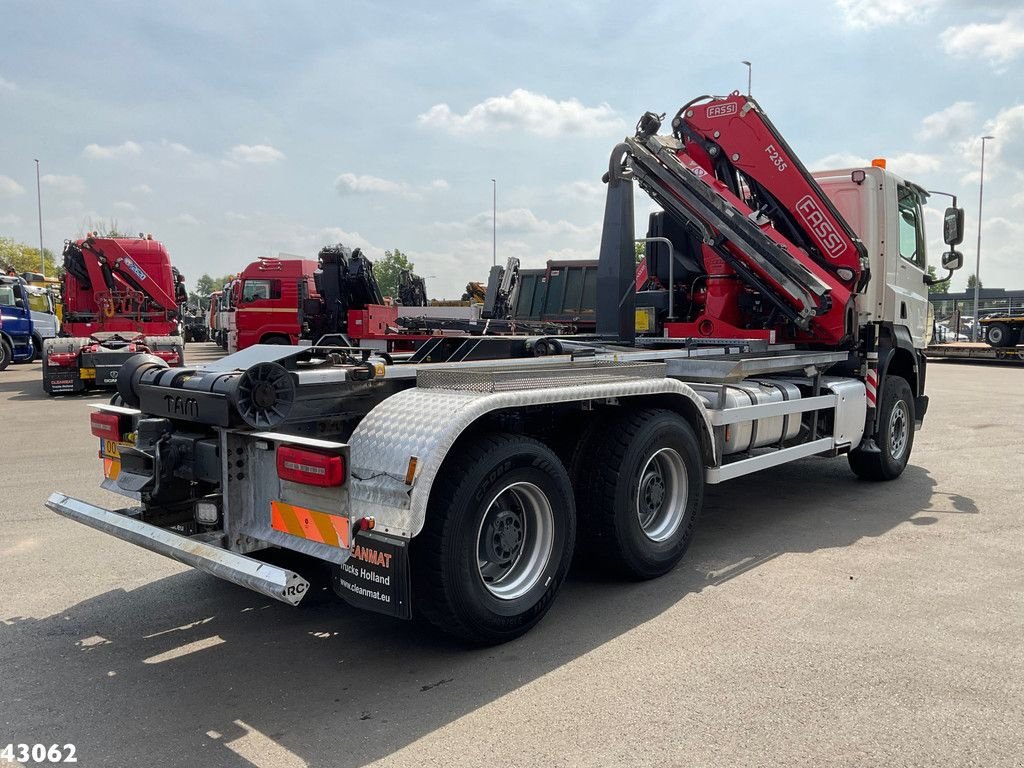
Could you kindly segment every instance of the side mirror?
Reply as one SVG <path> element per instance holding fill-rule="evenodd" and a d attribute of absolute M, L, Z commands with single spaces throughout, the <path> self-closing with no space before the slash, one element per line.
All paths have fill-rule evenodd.
<path fill-rule="evenodd" d="M 962 208 L 950 207 L 946 209 L 944 216 L 944 242 L 953 247 L 962 243 L 964 235 L 964 211 Z M 945 254 L 943 258 L 945 262 Z"/>
<path fill-rule="evenodd" d="M 963 265 L 964 258 L 961 252 L 951 249 L 950 251 L 943 253 L 941 261 L 942 268 L 952 271 L 960 269 Z M 961 223 L 962 221 L 962 209 L 961 211 Z"/>

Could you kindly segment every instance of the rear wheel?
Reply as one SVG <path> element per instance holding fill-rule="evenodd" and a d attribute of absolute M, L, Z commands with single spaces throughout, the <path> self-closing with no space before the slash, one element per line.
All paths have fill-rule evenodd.
<path fill-rule="evenodd" d="M 915 417 L 913 393 L 908 382 L 900 376 L 886 376 L 883 381 L 883 388 L 880 411 L 878 415 L 879 428 L 876 437 L 878 452 L 854 450 L 847 455 L 852 471 L 861 478 L 876 481 L 891 480 L 900 476 L 906 467 L 911 453 L 914 439 Z"/>
<path fill-rule="evenodd" d="M 698 439 L 689 423 L 675 412 L 657 409 L 627 410 L 614 417 L 592 436 L 586 457 L 577 457 L 577 495 L 579 506 L 588 516 L 581 528 L 581 543 L 591 561 L 634 578 L 650 579 L 670 571 L 682 558 L 692 539 L 703 498 L 703 467 Z"/>
<path fill-rule="evenodd" d="M 542 443 L 526 437 L 500 434 L 472 440 L 447 459 L 431 495 L 425 526 L 412 543 L 413 605 L 419 615 L 441 630 L 473 643 L 490 644 L 508 641 L 530 630 L 547 612 L 568 571 L 575 540 L 575 510 L 569 477 L 556 455 Z"/>
<path fill-rule="evenodd" d="M 1013 334 L 1009 326 L 1003 323 L 995 323 L 987 327 L 987 333 L 986 337 L 989 344 L 994 347 L 1006 347 L 1013 346 L 1012 340 Z"/>
<path fill-rule="evenodd" d="M 13 356 L 11 347 L 6 340 L 0 339 L 0 371 L 5 370 L 10 365 Z"/>
<path fill-rule="evenodd" d="M 288 337 L 281 335 L 271 335 L 261 340 L 261 344 L 280 345 L 288 345 L 291 343 Z"/>

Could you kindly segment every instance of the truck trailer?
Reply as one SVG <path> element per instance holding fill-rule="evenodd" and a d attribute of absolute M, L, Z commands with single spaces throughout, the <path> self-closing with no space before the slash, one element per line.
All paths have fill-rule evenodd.
<path fill-rule="evenodd" d="M 625 578 L 652 579 L 668 572 L 683 558 L 697 527 L 705 487 L 811 456 L 845 456 L 855 474 L 872 481 L 896 480 L 906 466 L 927 408 L 924 348 L 927 284 L 922 188 L 878 166 L 809 173 L 754 100 L 737 92 L 725 97 L 702 97 L 683 106 L 662 134 L 663 115 L 648 112 L 611 154 L 596 286 L 596 334 L 585 336 L 436 336 L 407 357 L 342 346 L 285 347 L 257 345 L 201 368 L 175 369 L 153 355 L 135 355 L 120 371 L 117 403 L 97 407 L 89 422 L 100 443 L 105 487 L 132 500 L 122 509 L 105 509 L 57 491 L 46 503 L 55 512 L 288 604 L 299 604 L 311 588 L 301 568 L 268 563 L 267 552 L 280 548 L 331 567 L 333 591 L 352 605 L 402 618 L 418 617 L 473 644 L 505 642 L 531 629 L 553 605 L 576 551 Z M 633 191 L 638 185 L 662 208 L 647 232 L 672 246 L 647 264 L 664 288 L 637 293 Z M 944 267 L 961 267 L 962 210 L 946 210 Z"/>

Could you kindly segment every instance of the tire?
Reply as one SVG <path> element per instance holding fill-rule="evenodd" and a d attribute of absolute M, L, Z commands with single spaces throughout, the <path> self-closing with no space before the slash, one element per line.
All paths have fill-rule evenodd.
<path fill-rule="evenodd" d="M 577 475 L 577 497 L 579 509 L 587 511 L 587 518 L 580 527 L 581 543 L 589 562 L 638 580 L 654 578 L 672 570 L 684 555 L 692 539 L 703 500 L 704 480 L 700 444 L 690 424 L 675 412 L 657 409 L 630 409 L 614 417 L 592 436 Z"/>
<path fill-rule="evenodd" d="M 575 508 L 571 485 L 565 469 L 553 451 L 535 439 L 515 435 L 493 434 L 469 440 L 447 459 L 432 491 L 424 528 L 412 542 L 413 606 L 418 616 L 444 632 L 474 644 L 490 645 L 509 641 L 527 632 L 547 613 L 570 567 L 575 541 Z"/>
<path fill-rule="evenodd" d="M 276 345 L 290 345 L 290 340 L 288 337 L 281 335 L 271 335 L 260 341 L 261 344 Z"/>
<path fill-rule="evenodd" d="M 6 340 L 0 339 L 0 371 L 6 370 L 12 361 L 13 355 L 12 349 Z"/>
<path fill-rule="evenodd" d="M 41 359 L 43 342 L 39 336 L 32 335 L 33 353 L 29 362 L 35 362 Z"/>
<path fill-rule="evenodd" d="M 886 376 L 883 381 L 879 427 L 875 442 L 880 450 L 876 452 L 853 450 L 848 455 L 849 466 L 859 478 L 875 481 L 893 480 L 900 476 L 906 467 L 913 447 L 915 418 L 913 393 L 908 382 L 900 376 Z"/>
<path fill-rule="evenodd" d="M 987 327 L 986 339 L 989 345 L 997 348 L 1013 346 L 1013 332 L 1008 325 L 1001 323 L 994 323 Z"/>

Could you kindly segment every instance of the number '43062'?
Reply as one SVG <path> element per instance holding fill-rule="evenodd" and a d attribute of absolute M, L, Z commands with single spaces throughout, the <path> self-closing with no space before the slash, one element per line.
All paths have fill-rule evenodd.
<path fill-rule="evenodd" d="M 788 164 L 779 151 L 775 148 L 773 144 L 769 144 L 764 151 L 768 154 L 771 161 L 780 173 L 787 169 Z"/>
<path fill-rule="evenodd" d="M 0 749 L 0 761 L 11 763 L 16 761 L 21 764 L 36 763 L 77 763 L 76 748 L 73 744 L 56 745 L 52 744 L 48 746 L 44 744 L 9 744 Z"/>

